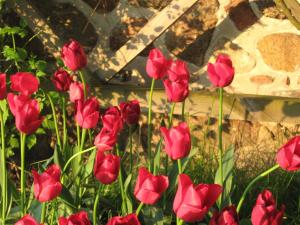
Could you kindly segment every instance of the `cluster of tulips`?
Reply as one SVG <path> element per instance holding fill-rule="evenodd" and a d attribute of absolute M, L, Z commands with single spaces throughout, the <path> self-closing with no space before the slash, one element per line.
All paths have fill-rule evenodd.
<path fill-rule="evenodd" d="M 42 123 L 44 118 L 41 114 L 38 101 L 32 97 L 39 90 L 39 81 L 33 74 L 26 72 L 19 72 L 10 76 L 10 93 L 7 94 L 6 74 L 0 74 L 0 99 L 8 102 L 9 108 L 15 119 L 15 125 L 20 133 L 21 147 L 21 168 L 20 209 L 22 217 L 14 225 L 33 225 L 44 224 L 47 212 L 47 204 L 60 196 L 65 184 L 68 180 L 66 173 L 69 164 L 74 163 L 79 171 L 71 171 L 77 176 L 74 183 L 77 195 L 76 199 L 77 213 L 70 215 L 59 215 L 58 225 L 90 225 L 91 221 L 87 212 L 81 209 L 83 193 L 81 174 L 85 163 L 83 153 L 95 151 L 93 171 L 95 179 L 99 181 L 101 185 L 110 185 L 118 179 L 122 200 L 122 215 L 115 215 L 108 220 L 107 225 L 141 225 L 139 215 L 144 205 L 154 205 L 161 199 L 170 185 L 168 174 L 169 159 L 178 164 L 178 175 L 176 181 L 177 189 L 173 203 L 173 210 L 177 218 L 175 224 L 180 225 L 184 223 L 202 221 L 209 213 L 210 219 L 209 225 L 239 225 L 239 219 L 238 214 L 247 193 L 255 182 L 280 167 L 287 171 L 294 171 L 300 169 L 300 137 L 295 137 L 277 151 L 277 165 L 261 174 L 250 183 L 237 205 L 224 205 L 223 187 L 225 178 L 223 178 L 222 114 L 223 87 L 229 86 L 234 77 L 234 68 L 229 57 L 224 55 L 219 55 L 215 63 L 209 63 L 207 68 L 210 81 L 219 91 L 220 106 L 218 146 L 219 152 L 218 158 L 221 182 L 217 184 L 194 184 L 191 178 L 183 172 L 182 160 L 190 155 L 191 149 L 191 136 L 188 123 L 184 121 L 184 101 L 188 97 L 190 73 L 185 62 L 178 60 L 167 59 L 158 49 L 152 49 L 147 60 L 146 70 L 152 81 L 149 99 L 148 116 L 147 151 L 146 166 L 139 168 L 133 193 L 139 204 L 136 210 L 129 209 L 126 203 L 127 197 L 124 188 L 124 177 L 122 177 L 122 158 L 118 143 L 118 136 L 125 126 L 129 127 L 130 149 L 130 172 L 133 167 L 132 126 L 138 123 L 141 112 L 139 102 L 135 100 L 123 102 L 118 106 L 111 106 L 100 116 L 100 105 L 98 99 L 90 95 L 81 70 L 87 63 L 87 58 L 80 44 L 73 39 L 62 47 L 61 57 L 65 65 L 54 73 L 52 81 L 57 91 L 63 95 L 69 93 L 69 103 L 74 105 L 75 113 L 74 119 L 77 127 L 77 145 L 62 169 L 58 164 L 49 165 L 41 174 L 33 168 L 33 191 L 36 200 L 43 204 L 41 218 L 39 222 L 31 216 L 26 204 L 27 200 L 25 185 L 25 150 L 26 136 L 35 132 Z M 169 120 L 167 126 L 160 129 L 162 137 L 154 154 L 152 150 L 152 94 L 157 80 L 162 80 L 164 85 L 167 98 L 171 105 Z M 281 225 L 285 207 L 277 210 L 276 201 L 269 190 L 264 190 L 258 197 L 252 212 L 251 219 L 253 225 Z M 62 154 L 67 148 L 68 136 L 66 127 L 65 108 L 65 100 L 63 96 L 63 131 L 61 135 L 57 126 L 57 118 L 51 97 L 49 95 L 56 131 L 57 150 Z M 2 224 L 6 224 L 7 200 L 7 176 L 5 159 L 4 126 L 1 125 L 2 141 L 2 185 Z M 173 111 L 176 103 L 182 103 L 182 121 L 176 125 L 172 124 Z M 83 149 L 87 144 L 87 134 L 98 126 L 101 119 L 101 129 L 94 139 L 94 145 L 87 149 Z M 93 223 L 97 224 L 97 211 L 101 187 L 94 198 Z M 157 175 L 162 171 L 160 158 L 161 142 L 163 142 L 166 155 L 164 163 L 164 175 Z M 219 198 L 221 203 L 219 209 L 210 214 L 209 212 Z M 1 111 L 1 124 L 3 125 L 3 116 Z M 156 155 L 160 160 L 154 162 Z"/>

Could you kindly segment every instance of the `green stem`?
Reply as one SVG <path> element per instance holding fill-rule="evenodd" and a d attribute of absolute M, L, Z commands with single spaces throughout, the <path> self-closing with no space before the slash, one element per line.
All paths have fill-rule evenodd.
<path fill-rule="evenodd" d="M 56 198 L 53 202 L 52 200 L 51 207 L 52 205 L 51 214 L 51 218 L 50 225 L 53 225 L 54 219 L 55 210 L 57 207 L 57 200 Z"/>
<path fill-rule="evenodd" d="M 67 126 L 66 121 L 67 123 L 66 114 L 66 101 L 65 96 L 62 96 L 62 109 L 63 115 L 62 113 L 63 121 L 63 150 L 65 150 L 67 141 L 67 129 L 66 124 Z"/>
<path fill-rule="evenodd" d="M 182 104 L 182 120 L 184 123 L 185 119 L 185 101 L 183 101 Z"/>
<path fill-rule="evenodd" d="M 20 135 L 21 151 L 21 199 L 21 205 L 22 215 L 23 217 L 26 213 L 25 204 L 25 185 L 25 152 L 26 134 L 21 133 L 20 131 Z"/>
<path fill-rule="evenodd" d="M 13 46 L 13 48 L 16 55 L 16 47 L 14 34 L 11 34 Z M 15 60 L 14 59 L 15 65 L 16 66 L 18 71 L 20 70 L 18 69 L 20 69 L 17 61 Z"/>
<path fill-rule="evenodd" d="M 101 183 L 98 188 L 97 194 L 95 200 L 93 210 L 93 224 L 97 224 L 97 211 L 100 195 L 102 186 L 101 188 Z"/>
<path fill-rule="evenodd" d="M 173 102 L 171 108 L 169 115 L 168 128 L 170 129 L 172 125 L 172 123 L 173 115 L 176 103 L 177 102 Z"/>
<path fill-rule="evenodd" d="M 177 225 L 182 225 L 184 221 L 177 217 Z"/>
<path fill-rule="evenodd" d="M 5 131 L 3 114 L 2 110 L 0 110 L 1 136 L 1 141 L 2 165 L 2 205 L 2 224 L 5 225 L 6 215 L 7 196 L 7 174 L 6 163 L 5 144 Z"/>
<path fill-rule="evenodd" d="M 136 211 L 136 215 L 138 216 L 144 204 L 144 203 L 141 202 L 138 207 Z"/>
<path fill-rule="evenodd" d="M 87 129 L 82 129 L 82 133 L 80 145 L 80 151 L 82 151 L 84 146 L 86 135 Z"/>
<path fill-rule="evenodd" d="M 86 84 L 82 71 L 78 71 L 81 81 L 83 85 L 84 95 L 84 99 L 86 99 L 87 95 Z"/>
<path fill-rule="evenodd" d="M 78 151 L 81 145 L 80 142 L 80 128 L 78 124 L 76 125 L 77 135 L 77 141 Z"/>
<path fill-rule="evenodd" d="M 178 166 L 178 173 L 181 174 L 183 172 L 182 169 L 181 159 L 179 159 L 177 160 Z"/>
<path fill-rule="evenodd" d="M 221 184 L 219 184 L 223 186 L 223 157 L 222 140 L 222 129 L 223 111 L 223 88 L 219 88 L 219 107 L 218 124 L 218 148 L 219 162 L 220 176 Z M 221 207 L 223 203 L 223 193 L 221 193 L 220 200 L 221 198 L 221 205 L 220 203 Z"/>
<path fill-rule="evenodd" d="M 151 147 L 152 129 L 151 124 L 152 126 L 152 102 L 153 92 L 155 84 L 155 80 L 153 77 L 152 81 L 150 91 L 148 102 L 148 126 L 147 139 L 148 157 L 148 163 L 149 171 L 152 171 L 152 158 Z"/>
<path fill-rule="evenodd" d="M 51 97 L 48 93 L 47 96 L 49 100 L 53 116 L 53 117 L 55 128 L 56 135 L 57 139 L 57 143 L 60 149 L 60 151 L 62 151 L 62 147 L 59 133 L 57 121 L 57 117 L 56 114 L 55 109 L 52 98 Z"/>
<path fill-rule="evenodd" d="M 45 217 L 47 209 L 47 204 L 45 201 L 42 205 L 41 220 L 41 224 L 44 224 L 45 220 Z"/>
<path fill-rule="evenodd" d="M 277 163 L 276 165 L 265 171 L 252 180 L 248 185 L 242 195 L 239 201 L 237 208 L 237 209 L 238 214 L 244 201 L 247 194 L 251 188 L 257 181 L 266 176 L 280 167 Z"/>
<path fill-rule="evenodd" d="M 130 172 L 132 175 L 133 165 L 133 153 L 132 138 L 132 127 L 133 126 L 129 125 L 129 140 L 130 156 Z"/>
<path fill-rule="evenodd" d="M 125 195 L 123 183 L 122 168 L 121 170 L 122 166 L 120 166 L 119 174 L 118 179 L 121 193 L 122 203 L 122 207 L 124 207 L 125 214 L 129 213 L 128 212 L 126 201 L 125 197 L 126 197 Z M 119 155 L 120 157 L 119 147 L 117 143 L 116 148 L 118 157 Z"/>

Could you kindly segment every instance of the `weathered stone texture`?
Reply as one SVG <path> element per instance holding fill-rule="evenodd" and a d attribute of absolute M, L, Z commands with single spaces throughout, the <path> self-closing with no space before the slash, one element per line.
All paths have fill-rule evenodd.
<path fill-rule="evenodd" d="M 274 82 L 274 77 L 267 75 L 255 75 L 251 77 L 250 76 L 250 81 L 254 83 L 259 85 L 270 84 Z"/>

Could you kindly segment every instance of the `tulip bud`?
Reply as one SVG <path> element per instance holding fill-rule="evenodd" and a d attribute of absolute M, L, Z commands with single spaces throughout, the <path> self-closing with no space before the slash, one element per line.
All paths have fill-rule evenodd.
<path fill-rule="evenodd" d="M 136 100 L 134 100 L 129 102 L 123 103 L 125 102 L 120 103 L 120 107 L 123 120 L 125 122 L 129 125 L 133 125 L 137 123 L 139 119 L 140 113 L 140 106 L 138 101 Z"/>
<path fill-rule="evenodd" d="M 177 217 L 187 222 L 194 222 L 202 220 L 209 210 L 217 200 L 219 196 L 222 192 L 222 187 L 217 184 L 200 184 L 195 186 L 187 175 L 183 174 L 180 174 L 178 180 L 178 187 L 176 195 L 174 201 L 173 205 L 173 209 Z"/>
<path fill-rule="evenodd" d="M 70 40 L 69 42 L 64 45 L 61 52 L 61 56 L 64 63 L 70 70 L 75 71 L 80 69 L 86 66 L 87 62 L 87 58 L 85 53 L 79 42 L 78 42 L 74 40 Z"/>
<path fill-rule="evenodd" d="M 40 224 L 37 222 L 36 221 L 34 218 L 27 214 L 28 215 L 26 215 L 19 220 L 19 221 L 14 224 L 16 225 L 43 225 L 41 224 Z"/>
<path fill-rule="evenodd" d="M 260 193 L 256 201 L 256 203 L 252 211 L 251 218 L 252 224 L 255 225 L 278 225 L 282 224 L 282 219 L 285 209 L 285 208 L 282 204 L 281 211 L 277 210 L 275 200 L 272 194 L 269 190 L 265 190 L 261 193 Z"/>
<path fill-rule="evenodd" d="M 151 77 L 155 79 L 162 79 L 166 74 L 170 63 L 163 55 L 159 49 L 155 48 L 156 49 L 152 49 L 149 54 L 146 66 L 146 70 L 149 77 Z"/>
<path fill-rule="evenodd" d="M 210 221 L 209 225 L 239 225 L 239 221 L 238 216 L 236 210 L 237 209 L 233 206 L 230 206 L 226 207 L 219 213 L 217 210 L 214 214 L 211 220 Z"/>
<path fill-rule="evenodd" d="M 73 80 L 69 73 L 63 69 L 58 69 L 54 74 L 52 78 L 52 81 L 57 91 L 63 92 L 68 91 Z"/>
<path fill-rule="evenodd" d="M 168 130 L 167 128 L 163 127 L 160 128 L 163 138 L 164 138 L 165 150 L 169 157 L 174 160 L 181 159 L 189 155 L 189 154 L 191 147 L 191 139 L 190 132 L 188 126 L 185 122 L 181 122 L 178 126 L 172 127 L 172 128 Z"/>
<path fill-rule="evenodd" d="M 37 91 L 39 87 L 39 82 L 37 78 L 31 73 L 25 72 L 18 72 L 15 74 L 10 76 L 11 84 L 11 90 L 19 92 L 24 95 L 30 95 Z"/>
<path fill-rule="evenodd" d="M 134 191 L 134 194 L 137 199 L 145 204 L 155 204 L 159 199 L 163 193 L 168 187 L 169 185 L 169 181 L 167 176 L 161 176 L 163 175 L 156 176 L 152 175 L 147 169 L 143 167 L 139 169 L 138 177 L 136 183 Z"/>
<path fill-rule="evenodd" d="M 166 79 L 168 80 L 164 80 L 163 82 L 168 100 L 170 102 L 183 102 L 187 97 L 189 93 L 189 84 L 187 80 L 180 80 L 175 82 L 171 82 L 173 81 Z"/>
<path fill-rule="evenodd" d="M 209 63 L 207 69 L 209 77 L 210 80 L 213 85 L 217 87 L 225 87 L 231 84 L 232 80 L 233 80 L 235 71 L 234 70 L 231 59 L 228 56 L 220 54 L 217 58 L 216 63 L 212 64 L 213 63 Z"/>
<path fill-rule="evenodd" d="M 59 225 L 91 225 L 91 223 L 88 217 L 88 216 L 87 212 L 83 211 L 82 211 L 67 217 L 69 218 L 61 217 L 60 216 L 59 221 L 58 219 Z"/>
<path fill-rule="evenodd" d="M 112 217 L 108 222 L 106 225 L 141 225 L 141 224 L 138 219 L 136 214 L 132 213 L 133 214 L 129 214 L 123 217 L 119 216 Z"/>
<path fill-rule="evenodd" d="M 34 179 L 34 194 L 36 199 L 41 202 L 45 202 L 50 201 L 59 196 L 62 190 L 62 185 L 60 181 L 61 171 L 59 167 L 57 165 L 53 164 L 53 165 L 47 168 L 42 174 L 38 174 L 37 171 L 33 170 L 32 171 Z"/>
<path fill-rule="evenodd" d="M 97 125 L 99 118 L 99 105 L 98 101 L 95 97 L 91 97 L 93 98 L 88 99 L 84 102 L 80 101 L 77 101 L 77 108 L 76 112 L 75 119 L 79 126 L 85 129 L 95 128 Z"/>
<path fill-rule="evenodd" d="M 119 173 L 120 163 L 120 157 L 110 154 L 105 155 L 102 151 L 98 151 L 96 155 L 96 157 L 94 167 L 94 174 L 97 180 L 102 183 L 105 184 L 110 184 L 114 182 L 117 178 Z"/>

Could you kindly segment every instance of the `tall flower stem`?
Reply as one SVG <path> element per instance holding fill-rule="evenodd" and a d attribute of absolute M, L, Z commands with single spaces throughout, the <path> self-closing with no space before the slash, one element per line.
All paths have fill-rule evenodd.
<path fill-rule="evenodd" d="M 242 195 L 239 201 L 237 208 L 237 209 L 238 214 L 244 201 L 247 194 L 253 185 L 259 180 L 266 176 L 280 167 L 277 163 L 276 165 L 265 171 L 252 180 L 248 185 Z"/>
<path fill-rule="evenodd" d="M 121 195 L 122 201 L 122 207 L 127 215 L 128 211 L 126 201 L 126 197 L 124 189 L 122 170 L 122 166 L 120 166 L 119 174 L 118 179 L 119 184 L 120 188 Z M 116 148 L 118 157 L 119 155 L 120 157 L 119 147 L 117 143 Z"/>
<path fill-rule="evenodd" d="M 7 176 L 6 161 L 5 142 L 5 130 L 3 114 L 2 110 L 0 110 L 0 114 L 1 132 L 1 146 L 2 170 L 2 210 L 2 224 L 5 225 L 6 215 L 7 196 Z"/>
<path fill-rule="evenodd" d="M 132 138 L 132 125 L 129 125 L 129 140 L 130 156 L 130 172 L 132 175 L 133 165 L 133 153 Z"/>
<path fill-rule="evenodd" d="M 223 88 L 220 88 L 218 89 L 219 93 L 219 107 L 218 124 L 218 147 L 219 165 L 221 185 L 223 186 L 223 155 L 222 138 L 222 129 L 223 111 Z M 221 201 L 221 205 L 220 203 L 221 207 L 223 203 L 223 192 L 222 192 L 220 197 Z"/>
<path fill-rule="evenodd" d="M 57 118 L 55 109 L 53 101 L 50 95 L 48 93 L 47 96 L 49 100 L 52 112 L 54 123 L 56 135 L 57 141 L 57 143 L 59 147 L 60 151 L 62 151 L 62 148 L 60 136 L 57 122 Z"/>
<path fill-rule="evenodd" d="M 24 216 L 26 214 L 25 201 L 26 197 L 25 186 L 25 152 L 26 134 L 21 133 L 20 131 L 20 135 L 21 153 L 21 199 L 21 205 L 22 215 Z"/>
<path fill-rule="evenodd" d="M 45 217 L 47 209 L 47 204 L 45 201 L 42 205 L 41 220 L 41 224 L 44 224 L 45 220 Z"/>
<path fill-rule="evenodd" d="M 97 210 L 99 202 L 100 195 L 101 193 L 102 186 L 100 183 L 98 189 L 94 204 L 93 209 L 93 224 L 97 224 Z"/>
<path fill-rule="evenodd" d="M 67 123 L 66 114 L 66 100 L 64 94 L 62 97 L 62 110 L 63 126 L 63 150 L 65 150 L 67 141 L 67 129 L 66 124 L 67 126 L 66 121 Z"/>
<path fill-rule="evenodd" d="M 80 174 L 77 180 L 78 193 L 79 194 L 75 196 L 77 197 L 79 206 L 80 206 L 81 202 L 83 189 L 82 190 L 81 182 L 82 178 Z M 81 153 L 83 150 L 84 145 L 86 137 L 87 131 L 87 129 L 82 129 L 82 131 L 79 151 L 77 152 Z M 80 165 L 82 161 L 82 154 L 80 154 L 79 161 Z"/>
<path fill-rule="evenodd" d="M 138 216 L 144 204 L 144 203 L 141 202 L 138 207 L 136 211 L 136 215 Z"/>
<path fill-rule="evenodd" d="M 86 99 L 87 95 L 86 83 L 84 77 L 83 73 L 81 73 L 83 72 L 79 70 L 78 72 L 82 83 L 83 85 L 84 95 L 84 99 Z"/>
<path fill-rule="evenodd" d="M 152 157 L 151 148 L 152 130 L 152 102 L 153 92 L 155 84 L 155 79 L 153 78 L 152 80 L 149 97 L 148 102 L 148 122 L 147 139 L 148 157 L 148 163 L 149 171 L 152 171 Z"/>

